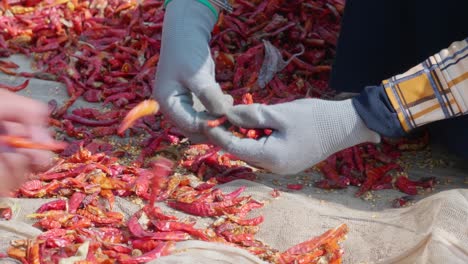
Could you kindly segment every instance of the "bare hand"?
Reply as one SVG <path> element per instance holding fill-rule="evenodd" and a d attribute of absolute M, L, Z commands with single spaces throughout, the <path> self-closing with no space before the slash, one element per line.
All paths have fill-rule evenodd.
<path fill-rule="evenodd" d="M 34 141 L 45 142 L 51 141 L 52 139 L 47 130 L 47 106 L 39 102 L 4 90 L 0 90 L 0 100 L 2 100 L 0 104 L 0 133 L 2 134 L 27 137 Z M 52 152 L 37 150 L 15 149 L 0 145 L 0 182 L 1 180 L 0 191 L 3 194 L 17 187 L 25 181 L 28 173 L 45 168 L 49 163 L 52 157 Z"/>

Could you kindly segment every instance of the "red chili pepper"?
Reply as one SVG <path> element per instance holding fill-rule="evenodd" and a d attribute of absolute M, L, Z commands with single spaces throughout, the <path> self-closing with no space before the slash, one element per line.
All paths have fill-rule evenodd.
<path fill-rule="evenodd" d="M 13 71 L 8 69 L 9 68 L 0 65 L 0 72 L 2 72 L 8 75 L 16 75 L 16 72 Z"/>
<path fill-rule="evenodd" d="M 2 67 L 11 69 L 15 69 L 20 68 L 18 67 L 20 66 L 15 63 L 11 61 L 0 60 L 0 66 Z"/>
<path fill-rule="evenodd" d="M 338 227 L 334 229 L 330 230 L 326 232 L 320 236 L 307 241 L 301 243 L 290 248 L 281 254 L 306 254 L 313 251 L 315 249 L 319 248 L 319 246 L 325 244 L 339 240 L 343 239 L 343 238 L 348 232 L 348 228 L 346 224 L 343 224 Z"/>
<path fill-rule="evenodd" d="M 145 263 L 149 262 L 162 256 L 168 255 L 173 245 L 173 242 L 161 242 L 161 243 L 157 245 L 154 249 L 140 256 L 137 256 L 129 258 L 125 258 L 119 259 L 119 263 L 124 264 Z"/>
<path fill-rule="evenodd" d="M 207 123 L 209 127 L 216 127 L 221 125 L 227 121 L 227 117 L 226 116 L 222 116 L 224 117 L 221 117 L 217 119 L 213 120 L 209 120 Z"/>
<path fill-rule="evenodd" d="M 263 216 L 259 216 L 251 219 L 243 219 L 234 217 L 230 216 L 232 217 L 229 217 L 232 221 L 240 225 L 245 226 L 256 226 L 260 224 L 264 221 L 264 217 Z"/>
<path fill-rule="evenodd" d="M 213 204 L 205 203 L 200 203 L 196 202 L 192 203 L 184 203 L 173 201 L 169 201 L 168 204 L 171 207 L 175 209 L 180 210 L 186 213 L 198 216 L 218 216 L 222 214 L 221 211 L 217 211 L 212 205 Z"/>
<path fill-rule="evenodd" d="M 115 124 L 119 121 L 119 119 L 101 120 L 93 120 L 89 119 L 79 116 L 72 114 L 66 114 L 62 116 L 64 117 L 62 118 L 67 119 L 73 122 L 74 122 L 88 126 L 94 126 L 92 127 L 101 126 L 109 126 Z"/>
<path fill-rule="evenodd" d="M 132 240 L 132 246 L 134 249 L 138 249 L 142 251 L 142 252 L 146 252 L 150 251 L 154 249 L 159 245 L 165 242 L 158 241 L 151 239 L 135 239 L 137 240 Z"/>
<path fill-rule="evenodd" d="M 68 211 L 71 213 L 76 213 L 76 211 L 80 206 L 82 202 L 86 196 L 84 193 L 79 192 L 75 192 L 70 198 L 68 201 Z"/>
<path fill-rule="evenodd" d="M 347 183 L 347 185 L 341 185 L 337 184 L 336 182 L 329 179 L 325 179 L 315 182 L 314 185 L 315 186 L 319 188 L 328 190 L 335 189 L 342 189 L 347 187 L 345 186 L 349 185 L 349 179 L 343 176 L 340 176 L 340 181 L 343 183 Z"/>
<path fill-rule="evenodd" d="M 377 183 L 373 185 L 371 189 L 374 190 L 392 189 L 393 189 L 392 180 L 393 182 L 393 177 L 390 175 L 386 175 L 382 177 Z"/>
<path fill-rule="evenodd" d="M 65 142 L 58 142 L 60 141 L 46 143 L 34 142 L 26 138 L 21 137 L 4 135 L 0 135 L 0 144 L 2 144 L 15 148 L 36 149 L 40 150 L 59 151 L 64 149 L 67 145 Z"/>
<path fill-rule="evenodd" d="M 403 176 L 399 176 L 401 177 L 398 177 L 395 183 L 395 186 L 401 191 L 405 193 L 410 195 L 414 195 L 418 194 L 417 185 L 410 181 L 407 177 Z"/>
<path fill-rule="evenodd" d="M 0 83 L 0 88 L 7 89 L 12 92 L 17 92 L 22 90 L 26 88 L 29 84 L 29 80 L 26 80 L 25 82 L 21 84 L 16 86 L 12 86 Z"/>
<path fill-rule="evenodd" d="M 65 210 L 67 205 L 67 203 L 65 200 L 59 199 L 61 200 L 57 200 L 46 203 L 37 209 L 36 213 L 41 213 L 52 210 Z"/>
<path fill-rule="evenodd" d="M 381 178 L 385 176 L 385 174 L 394 169 L 398 169 L 401 167 L 397 164 L 389 164 L 379 167 L 373 168 L 371 165 L 367 164 L 366 167 L 366 175 L 367 177 L 365 181 L 362 185 L 358 192 L 357 191 L 356 196 L 360 196 L 371 189 L 374 184 Z"/>
<path fill-rule="evenodd" d="M 293 190 L 301 190 L 303 189 L 303 185 L 301 184 L 288 184 L 287 187 L 288 189 Z"/>
<path fill-rule="evenodd" d="M 168 232 L 175 231 L 182 231 L 187 233 L 202 240 L 207 241 L 209 240 L 207 236 L 202 230 L 196 229 L 193 226 L 193 224 L 189 224 L 177 222 L 165 221 L 155 221 L 154 226 L 160 231 L 164 231 Z"/>
<path fill-rule="evenodd" d="M 432 188 L 434 184 L 435 178 L 431 177 L 432 178 L 424 178 L 422 179 L 418 182 L 409 180 L 408 178 L 404 176 L 399 176 L 401 177 L 398 177 L 395 183 L 395 186 L 401 191 L 410 195 L 414 195 L 418 194 L 417 187 L 428 188 Z"/>
<path fill-rule="evenodd" d="M 335 185 L 339 187 L 340 188 L 344 188 L 348 186 L 350 182 L 346 177 L 340 177 L 335 169 L 326 162 L 323 162 L 318 165 L 319 168 L 322 172 L 325 178 L 329 179 L 331 181 L 331 185 L 335 186 Z"/>
<path fill-rule="evenodd" d="M 236 198 L 240 196 L 241 193 L 245 191 L 246 187 L 247 186 L 242 186 L 240 187 L 234 191 L 228 194 L 222 195 L 222 200 L 231 200 Z"/>
<path fill-rule="evenodd" d="M 100 102 L 102 99 L 103 98 L 102 91 L 98 90 L 91 90 L 91 89 L 84 92 L 83 97 L 87 102 Z"/>

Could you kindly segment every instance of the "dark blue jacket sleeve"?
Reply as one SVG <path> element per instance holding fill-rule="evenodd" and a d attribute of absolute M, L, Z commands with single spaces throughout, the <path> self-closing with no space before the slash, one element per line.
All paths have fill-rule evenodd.
<path fill-rule="evenodd" d="M 397 115 L 390 102 L 382 86 L 368 86 L 360 94 L 352 99 L 354 107 L 369 129 L 373 130 L 383 136 L 390 137 L 400 137 L 408 135 L 403 129 L 397 117 Z"/>

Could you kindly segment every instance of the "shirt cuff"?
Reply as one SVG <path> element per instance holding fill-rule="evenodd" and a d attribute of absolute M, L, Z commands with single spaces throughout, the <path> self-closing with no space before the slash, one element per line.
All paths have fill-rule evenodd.
<path fill-rule="evenodd" d="M 400 137 L 408 135 L 403 129 L 396 113 L 388 98 L 382 85 L 378 86 L 371 86 L 367 87 L 357 96 L 352 98 L 353 105 L 361 118 L 368 128 L 386 137 Z"/>
<path fill-rule="evenodd" d="M 408 132 L 418 127 L 440 120 L 457 117 L 468 113 L 468 39 L 452 43 L 448 48 L 443 50 L 402 74 L 397 75 L 393 77 L 383 81 L 384 88 L 390 102 L 397 114 L 399 120 L 404 130 Z"/>

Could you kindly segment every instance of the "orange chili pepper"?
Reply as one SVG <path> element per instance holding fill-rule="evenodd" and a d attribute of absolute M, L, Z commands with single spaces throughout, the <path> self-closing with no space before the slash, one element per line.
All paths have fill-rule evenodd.
<path fill-rule="evenodd" d="M 15 148 L 20 148 L 33 149 L 44 150 L 57 151 L 65 149 L 67 145 L 67 143 L 58 141 L 47 143 L 45 143 L 35 142 L 23 137 L 6 135 L 0 135 L 0 144 L 2 144 Z"/>
<path fill-rule="evenodd" d="M 140 118 L 145 116 L 152 115 L 156 114 L 159 110 L 159 104 L 154 100 L 145 100 L 138 104 L 138 105 L 128 112 L 120 126 L 117 132 L 121 136 L 125 130 L 132 126 L 135 121 Z"/>

